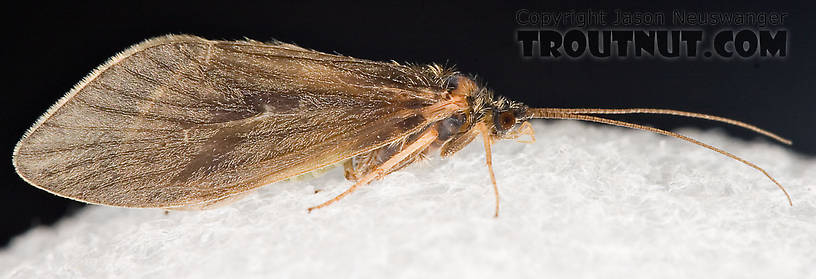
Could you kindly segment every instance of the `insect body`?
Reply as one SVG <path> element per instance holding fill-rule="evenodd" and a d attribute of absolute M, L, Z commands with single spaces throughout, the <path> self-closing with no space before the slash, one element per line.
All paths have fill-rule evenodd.
<path fill-rule="evenodd" d="M 144 41 L 117 55 L 89 75 L 53 106 L 27 131 L 14 150 L 13 162 L 19 175 L 33 185 L 57 195 L 90 203 L 127 207 L 204 208 L 233 198 L 261 186 L 342 162 L 348 179 L 356 183 L 334 199 L 309 209 L 320 208 L 338 200 L 358 188 L 434 153 L 447 157 L 457 152 L 477 137 L 483 138 L 489 172 L 494 188 L 498 215 L 498 194 L 491 164 L 490 143 L 500 139 L 514 139 L 534 133 L 528 120 L 535 118 L 577 119 L 647 130 L 680 138 L 719 152 L 758 169 L 773 180 L 764 170 L 731 154 L 680 135 L 658 129 L 597 117 L 591 114 L 628 113 L 654 113 L 703 118 L 741 126 L 789 143 L 775 135 L 739 121 L 707 115 L 670 110 L 648 109 L 572 109 L 530 108 L 520 103 L 497 97 L 465 75 L 435 65 L 419 66 L 363 60 L 304 49 L 291 44 L 250 41 L 213 41 L 191 36 L 166 36 Z"/>

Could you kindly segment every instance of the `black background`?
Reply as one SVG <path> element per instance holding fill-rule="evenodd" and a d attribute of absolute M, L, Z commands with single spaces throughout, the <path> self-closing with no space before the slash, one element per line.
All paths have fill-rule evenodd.
<path fill-rule="evenodd" d="M 602 4 L 584 1 L 553 1 L 524 3 L 484 4 L 472 2 L 439 4 L 433 2 L 364 4 L 295 2 L 285 3 L 241 3 L 234 1 L 219 4 L 118 1 L 77 4 L 49 4 L 15 1 L 16 5 L 3 7 L 4 32 L 2 59 L 5 70 L 5 108 L 1 110 L 5 133 L 3 145 L 6 158 L 2 166 L 5 184 L 1 196 L 2 228 L 0 232 L 0 245 L 6 245 L 11 237 L 35 225 L 49 224 L 82 207 L 79 203 L 51 195 L 28 185 L 14 173 L 11 163 L 12 148 L 24 132 L 47 108 L 98 65 L 116 53 L 147 38 L 167 34 L 193 34 L 212 39 L 241 39 L 245 37 L 263 41 L 275 39 L 326 52 L 336 52 L 360 58 L 421 63 L 437 62 L 457 66 L 462 71 L 476 74 L 499 94 L 539 107 L 660 107 L 715 114 L 742 120 L 769 129 L 793 140 L 795 144 L 791 149 L 807 156 L 816 154 L 814 71 L 813 7 L 803 7 L 807 2 L 792 4 L 776 1 L 759 1 L 735 5 L 712 3 L 708 1 L 684 2 L 683 6 L 654 5 L 649 1 L 632 1 Z M 566 11 L 572 9 L 617 9 L 670 12 L 675 8 L 712 11 L 784 11 L 790 14 L 783 27 L 789 31 L 788 57 L 784 59 L 680 59 L 673 61 L 661 58 L 599 60 L 587 58 L 576 60 L 522 59 L 515 32 L 519 27 L 514 21 L 514 12 L 521 8 L 540 11 Z M 724 126 L 704 121 L 663 117 L 639 117 L 636 121 L 670 129 L 683 126 L 707 128 Z M 730 135 L 750 139 L 758 137 L 737 128 L 723 127 Z M 539 139 L 538 144 L 547 144 L 547 139 Z"/>

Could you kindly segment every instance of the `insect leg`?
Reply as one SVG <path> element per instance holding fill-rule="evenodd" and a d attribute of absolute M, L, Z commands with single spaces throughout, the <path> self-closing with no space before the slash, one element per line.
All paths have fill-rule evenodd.
<path fill-rule="evenodd" d="M 479 133 L 479 129 L 468 129 L 465 133 L 459 136 L 453 138 L 442 146 L 440 152 L 440 157 L 448 157 L 461 150 L 475 139 L 475 138 Z"/>
<path fill-rule="evenodd" d="M 494 217 L 498 218 L 499 209 L 500 205 L 499 203 L 500 199 L 496 180 L 492 165 L 492 154 L 491 149 L 492 139 L 489 130 L 483 122 L 476 125 L 477 129 L 479 130 L 483 137 L 484 146 L 486 154 L 486 163 L 488 167 L 489 173 L 492 183 L 494 191 L 496 203 Z"/>
<path fill-rule="evenodd" d="M 357 171 L 354 166 L 354 160 L 355 159 L 351 158 L 347 160 L 346 160 L 343 165 L 344 169 L 344 175 L 347 180 L 352 181 L 357 181 L 359 177 Z"/>
<path fill-rule="evenodd" d="M 341 199 L 356 190 L 360 186 L 365 185 L 375 180 L 380 178 L 390 170 L 412 154 L 427 147 L 437 139 L 438 133 L 436 129 L 428 129 L 415 141 L 407 146 L 399 152 L 379 166 L 362 177 L 359 178 L 357 182 L 348 189 L 334 198 L 314 207 L 309 208 L 308 211 L 311 212 L 312 210 L 321 208 L 329 205 Z"/>
<path fill-rule="evenodd" d="M 521 125 L 518 130 L 514 133 L 513 138 L 515 138 L 517 142 L 524 143 L 533 143 L 536 141 L 535 136 L 534 130 L 531 125 L 529 121 L 524 121 Z M 517 139 L 520 137 L 524 135 L 529 135 L 530 139 L 521 139 L 523 140 Z"/>

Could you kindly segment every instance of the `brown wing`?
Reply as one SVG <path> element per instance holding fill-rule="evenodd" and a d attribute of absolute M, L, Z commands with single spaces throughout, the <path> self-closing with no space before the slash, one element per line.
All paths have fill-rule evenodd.
<path fill-rule="evenodd" d="M 313 170 L 374 149 L 419 130 L 430 122 L 418 113 L 421 108 L 439 101 L 443 90 L 434 86 L 433 75 L 408 66 L 362 60 L 312 51 L 286 44 L 266 44 L 250 41 L 212 41 L 190 36 L 166 36 L 143 42 L 116 56 L 81 82 L 46 113 L 26 134 L 16 147 L 13 160 L 18 173 L 31 184 L 58 195 L 87 202 L 128 207 L 169 207 L 188 206 L 226 198 L 257 187 Z"/>

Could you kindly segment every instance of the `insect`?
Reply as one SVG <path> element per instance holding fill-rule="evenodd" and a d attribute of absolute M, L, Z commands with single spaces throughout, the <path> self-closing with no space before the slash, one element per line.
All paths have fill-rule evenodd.
<path fill-rule="evenodd" d="M 266 43 L 255 41 L 215 41 L 187 35 L 169 35 L 144 41 L 115 56 L 87 76 L 46 112 L 25 134 L 14 149 L 13 163 L 19 175 L 32 185 L 60 196 L 89 203 L 126 207 L 150 207 L 170 209 L 198 209 L 211 207 L 236 198 L 258 187 L 333 165 L 342 164 L 347 179 L 355 182 L 345 192 L 308 210 L 324 207 L 341 199 L 360 187 L 433 154 L 449 157 L 480 136 L 483 140 L 487 166 L 496 199 L 495 214 L 499 212 L 499 194 L 491 161 L 491 143 L 501 139 L 535 138 L 529 120 L 537 118 L 582 120 L 645 130 L 682 139 L 718 152 L 759 170 L 779 187 L 793 204 L 786 190 L 763 169 L 732 154 L 673 132 L 594 116 L 600 114 L 664 114 L 713 120 L 746 128 L 788 144 L 788 140 L 743 122 L 710 115 L 663 109 L 580 109 L 530 108 L 521 103 L 498 97 L 466 75 L 435 65 L 423 66 L 371 61 L 315 51 L 280 42 Z"/>

